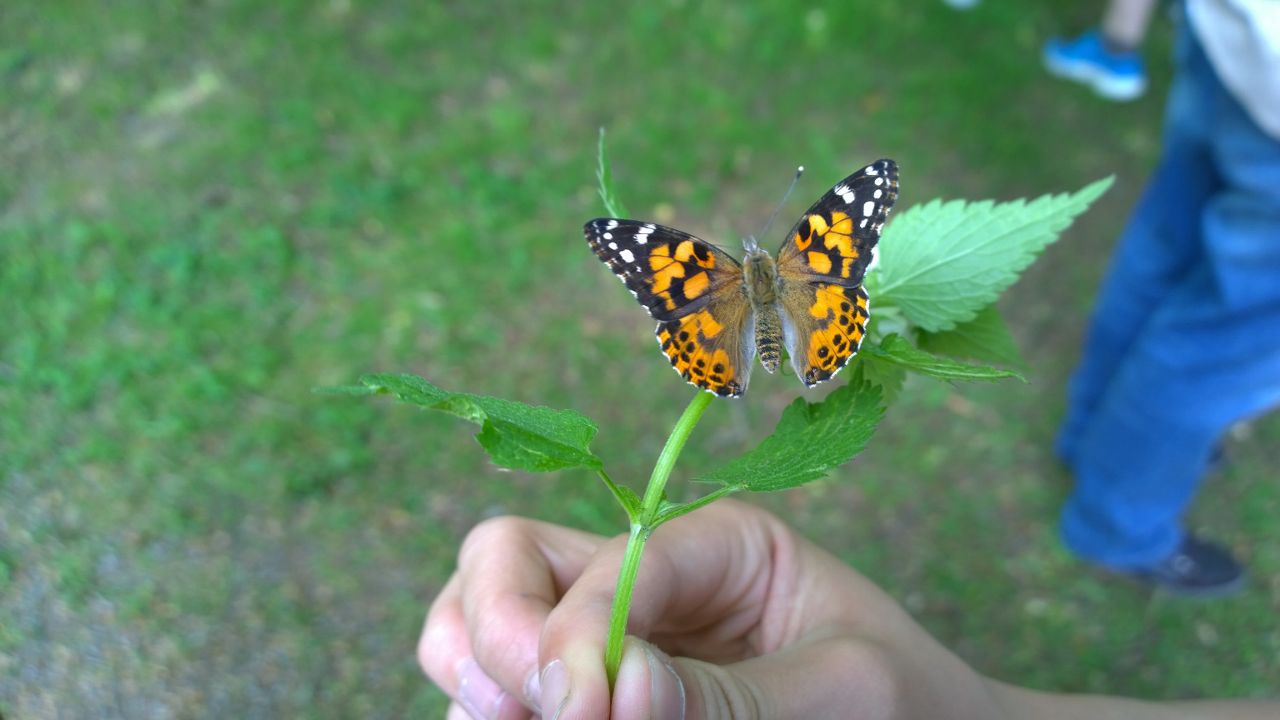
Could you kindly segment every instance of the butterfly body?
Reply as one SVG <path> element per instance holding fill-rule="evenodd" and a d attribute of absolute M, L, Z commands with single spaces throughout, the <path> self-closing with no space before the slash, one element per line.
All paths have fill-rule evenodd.
<path fill-rule="evenodd" d="M 870 306 L 861 284 L 886 217 L 897 195 L 897 166 L 892 160 L 880 160 L 859 170 L 828 191 L 800 219 L 783 242 L 776 259 L 749 238 L 742 263 L 715 246 L 674 228 L 633 220 L 602 218 L 587 223 L 584 229 L 588 243 L 658 322 L 656 334 L 662 350 L 676 371 L 690 383 L 724 397 L 744 394 L 755 355 L 770 374 L 780 366 L 784 346 L 799 379 L 810 387 L 835 375 L 856 352 L 864 334 Z"/>
<path fill-rule="evenodd" d="M 751 239 L 746 244 L 747 253 L 743 263 L 743 287 L 752 308 L 754 322 L 753 333 L 756 351 L 765 369 L 772 374 L 777 370 L 781 357 L 782 333 L 781 316 L 777 301 L 783 288 L 774 259 Z"/>

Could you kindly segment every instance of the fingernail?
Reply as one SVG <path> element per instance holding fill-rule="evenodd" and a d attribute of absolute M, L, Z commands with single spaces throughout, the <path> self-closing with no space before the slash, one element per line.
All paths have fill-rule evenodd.
<path fill-rule="evenodd" d="M 542 695 L 541 674 L 537 668 L 529 672 L 524 685 L 524 690 L 525 698 L 531 710 L 536 714 L 541 714 L 541 701 Z"/>
<path fill-rule="evenodd" d="M 685 715 L 685 693 L 683 683 L 675 671 L 669 657 L 646 642 L 629 636 L 625 642 L 623 655 L 614 689 L 613 703 L 615 708 L 638 708 L 632 712 L 646 715 L 652 718 L 682 720 Z"/>
<path fill-rule="evenodd" d="M 459 666 L 459 679 L 458 704 L 475 720 L 489 720 L 496 717 L 505 693 L 498 684 L 485 674 L 473 658 L 466 658 Z"/>
<path fill-rule="evenodd" d="M 541 702 L 540 707 L 551 713 L 548 720 L 557 720 L 568 701 L 569 689 L 569 678 L 566 666 L 562 660 L 556 659 L 547 665 L 542 671 L 540 679 L 541 693 Z"/>
<path fill-rule="evenodd" d="M 646 643 L 645 648 L 650 668 L 653 718 L 671 718 L 675 720 L 683 720 L 685 715 L 686 697 L 683 682 L 677 673 L 669 657 Z"/>

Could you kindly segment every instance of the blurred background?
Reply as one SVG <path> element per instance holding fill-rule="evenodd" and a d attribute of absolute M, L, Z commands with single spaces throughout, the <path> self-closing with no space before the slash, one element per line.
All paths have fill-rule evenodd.
<path fill-rule="evenodd" d="M 537 476 L 495 471 L 471 437 L 475 428 L 383 400 L 325 397 L 310 392 L 373 371 L 417 372 L 444 387 L 580 410 L 602 427 L 594 445 L 615 478 L 639 487 L 692 390 L 672 374 L 652 341 L 652 323 L 584 245 L 581 223 L 602 213 L 594 176 L 597 128 L 607 127 L 618 190 L 634 216 L 669 223 L 732 247 L 763 224 L 799 163 L 809 169 L 778 223 L 784 227 L 837 178 L 883 155 L 902 165 L 899 210 L 935 197 L 1008 199 L 1069 190 L 1114 173 L 1116 184 L 1000 302 L 1029 363 L 1028 381 L 959 387 L 913 378 L 866 453 L 822 484 L 757 499 L 893 592 L 935 635 L 986 674 L 1032 687 L 1164 697 L 1266 694 L 1280 690 L 1280 487 L 1275 483 L 1280 425 L 1274 418 L 1238 429 L 1190 520 L 1249 561 L 1252 583 L 1241 596 L 1208 604 L 1173 600 L 1078 565 L 1057 545 L 1055 516 L 1070 482 L 1049 451 L 1065 384 L 1106 258 L 1157 154 L 1172 27 L 1160 16 L 1145 50 L 1154 86 L 1140 102 L 1113 106 L 1043 72 L 1038 53 L 1046 38 L 1097 24 L 1095 4 L 992 0 L 962 14 L 939 2 L 802 4 L 793 2 L 499 3 L 188 1 L 164 3 L 6 2 L 0 9 L 0 713 L 8 717 L 391 717 L 440 715 L 445 699 L 422 678 L 412 656 L 426 606 L 451 569 L 459 539 L 483 517 L 515 512 L 611 534 L 626 522 L 596 478 L 582 471 Z M 799 388 L 793 377 L 758 374 L 747 400 L 715 403 L 686 451 L 671 491 L 688 498 L 701 492 L 682 480 L 761 439 Z"/>

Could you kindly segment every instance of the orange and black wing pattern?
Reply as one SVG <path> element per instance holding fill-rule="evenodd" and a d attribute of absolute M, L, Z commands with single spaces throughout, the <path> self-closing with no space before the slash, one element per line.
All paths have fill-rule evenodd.
<path fill-rule="evenodd" d="M 895 161 L 883 159 L 866 166 L 838 183 L 809 208 L 785 238 L 778 255 L 779 272 L 787 279 L 811 276 L 812 280 L 853 287 L 861 284 L 888 215 L 897 199 L 898 189 L 898 169 Z"/>
<path fill-rule="evenodd" d="M 869 316 L 869 299 L 861 284 L 898 193 L 898 169 L 895 161 L 884 159 L 870 164 L 847 177 L 822 196 L 803 216 L 787 236 L 779 252 L 778 271 L 782 284 L 781 300 L 785 340 L 796 374 L 808 387 L 833 377 L 857 351 L 864 337 Z"/>
<path fill-rule="evenodd" d="M 663 352 L 677 372 L 691 384 L 721 396 L 739 396 L 745 391 L 755 345 L 747 330 L 751 324 L 751 310 L 743 289 L 743 272 L 739 262 L 711 244 L 678 230 L 653 223 L 602 217 L 587 223 L 583 231 L 592 250 L 621 280 L 658 323 L 656 333 Z"/>

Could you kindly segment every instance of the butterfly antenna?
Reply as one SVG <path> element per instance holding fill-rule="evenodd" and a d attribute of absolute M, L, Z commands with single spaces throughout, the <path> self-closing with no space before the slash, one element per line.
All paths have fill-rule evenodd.
<path fill-rule="evenodd" d="M 798 166 L 796 173 L 782 199 L 770 216 L 760 234 L 760 237 L 766 237 L 769 229 L 794 189 L 804 171 L 804 166 Z"/>

